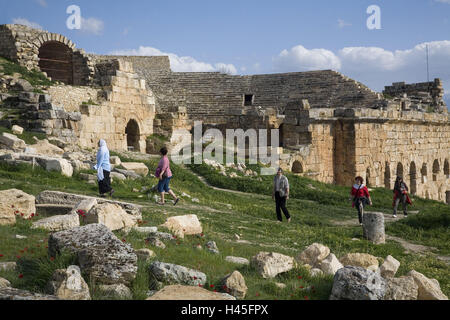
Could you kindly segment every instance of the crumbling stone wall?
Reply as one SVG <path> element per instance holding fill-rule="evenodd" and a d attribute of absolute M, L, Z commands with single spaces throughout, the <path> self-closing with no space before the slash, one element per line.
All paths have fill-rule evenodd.
<path fill-rule="evenodd" d="M 133 71 L 132 65 L 128 62 L 121 60 L 109 60 L 101 64 L 96 65 L 98 71 L 97 76 L 103 87 L 105 98 L 107 100 L 99 105 L 92 105 L 84 104 L 80 106 L 82 117 L 79 142 L 82 147 L 96 148 L 99 139 L 105 139 L 112 150 L 128 150 L 126 128 L 130 121 L 135 121 L 138 126 L 138 146 L 136 151 L 145 153 L 146 149 L 146 138 L 153 133 L 153 121 L 155 117 L 155 107 L 154 98 L 151 91 L 146 88 L 145 80 L 140 79 Z"/>
<path fill-rule="evenodd" d="M 428 82 L 408 84 L 404 82 L 393 83 L 392 86 L 386 86 L 383 92 L 384 94 L 392 97 L 401 102 L 403 110 L 408 109 L 422 110 L 427 111 L 431 108 L 432 111 L 447 113 L 447 107 L 443 99 L 444 95 L 444 91 L 442 81 L 439 79 L 434 79 L 434 81 Z"/>
<path fill-rule="evenodd" d="M 427 198 L 446 202 L 450 184 L 449 164 L 450 144 L 450 129 L 448 115 L 410 111 L 399 111 L 400 106 L 383 110 L 363 108 L 357 109 L 331 109 L 317 113 L 317 109 L 308 111 L 300 107 L 303 121 L 298 121 L 296 125 L 289 129 L 291 133 L 307 132 L 310 138 L 310 143 L 304 144 L 300 143 L 296 146 L 289 146 L 290 154 L 282 157 L 282 165 L 285 169 L 292 170 L 295 162 L 301 163 L 302 175 L 309 176 L 320 181 L 342 185 L 351 185 L 355 176 L 362 175 L 371 187 L 384 187 L 392 189 L 397 175 L 401 175 L 408 184 L 412 193 Z M 309 111 L 308 117 L 303 115 Z M 296 121 L 291 119 L 291 124 Z"/>
<path fill-rule="evenodd" d="M 9 24 L 4 25 L 0 25 L 0 55 L 20 64 L 30 70 L 40 70 L 39 63 L 39 50 L 45 44 L 52 42 L 58 43 L 67 47 L 72 52 L 73 82 L 74 85 L 87 85 L 91 83 L 94 73 L 94 66 L 91 60 L 83 50 L 78 50 L 73 42 L 64 36 L 46 31 L 32 28 L 23 25 Z"/>
<path fill-rule="evenodd" d="M 84 104 L 88 104 L 89 101 L 94 104 L 99 104 L 105 99 L 102 99 L 103 91 L 100 89 L 91 87 L 83 86 L 84 87 L 65 85 L 57 85 L 55 86 L 51 86 L 47 91 L 51 97 L 53 103 L 57 105 L 64 106 L 64 109 L 69 112 L 78 111 L 80 110 L 80 105 Z"/>

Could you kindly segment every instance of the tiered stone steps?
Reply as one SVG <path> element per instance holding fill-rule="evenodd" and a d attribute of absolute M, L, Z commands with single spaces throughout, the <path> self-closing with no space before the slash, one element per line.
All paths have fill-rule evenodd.
<path fill-rule="evenodd" d="M 186 106 L 191 117 L 195 119 L 201 119 L 207 116 L 225 116 L 234 111 L 238 112 L 243 109 L 243 98 L 245 94 L 254 94 L 254 105 L 264 108 L 273 107 L 283 107 L 292 101 L 298 101 L 302 99 L 308 99 L 312 108 L 343 108 L 372 107 L 379 99 L 379 95 L 362 84 L 350 79 L 339 73 L 331 70 L 293 73 L 259 75 L 247 76 L 236 76 L 214 72 L 199 73 L 195 72 L 178 73 L 170 72 L 158 72 L 141 69 L 137 69 L 138 74 L 147 80 L 147 85 L 154 93 L 157 99 L 157 106 L 161 112 L 167 112 L 170 108 L 178 106 Z"/>

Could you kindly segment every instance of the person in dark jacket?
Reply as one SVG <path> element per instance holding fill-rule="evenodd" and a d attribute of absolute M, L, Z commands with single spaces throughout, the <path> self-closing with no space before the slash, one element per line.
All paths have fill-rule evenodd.
<path fill-rule="evenodd" d="M 287 208 L 286 207 L 286 202 L 289 198 L 289 183 L 287 177 L 283 175 L 283 170 L 279 167 L 277 174 L 274 178 L 272 198 L 276 203 L 276 212 L 278 221 L 282 223 L 282 217 L 281 212 L 282 210 L 289 224 L 291 221 L 291 217 Z"/>
<path fill-rule="evenodd" d="M 351 193 L 352 207 L 356 207 L 358 212 L 358 216 L 360 225 L 362 225 L 363 221 L 363 210 L 364 208 L 367 204 L 372 205 L 372 201 L 369 192 L 368 188 L 364 185 L 364 179 L 359 176 L 355 178 L 355 183 L 352 187 Z"/>
<path fill-rule="evenodd" d="M 406 217 L 408 216 L 407 211 L 407 206 L 408 204 L 412 205 L 412 202 L 408 195 L 408 191 L 409 191 L 408 187 L 405 182 L 404 182 L 402 177 L 398 176 L 395 183 L 393 192 L 394 194 L 393 202 L 393 206 L 394 210 L 393 215 L 394 218 L 397 218 L 397 213 L 398 207 L 401 201 L 402 205 L 405 218 Z"/>

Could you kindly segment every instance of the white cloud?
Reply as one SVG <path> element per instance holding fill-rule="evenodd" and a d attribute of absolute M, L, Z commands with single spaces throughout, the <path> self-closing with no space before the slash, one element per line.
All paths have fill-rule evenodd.
<path fill-rule="evenodd" d="M 435 0 L 435 2 L 446 3 L 446 4 L 450 4 L 450 0 Z"/>
<path fill-rule="evenodd" d="M 14 18 L 12 22 L 14 24 L 19 24 L 27 26 L 32 28 L 39 29 L 43 30 L 43 27 L 37 23 L 36 22 L 32 22 L 24 18 Z"/>
<path fill-rule="evenodd" d="M 350 23 L 348 23 L 341 19 L 338 19 L 338 26 L 339 28 L 343 28 L 348 26 L 352 26 L 352 24 Z"/>
<path fill-rule="evenodd" d="M 341 69 L 341 63 L 338 57 L 331 51 L 324 49 L 307 49 L 301 45 L 297 45 L 289 50 L 283 50 L 273 61 L 275 69 L 279 72 L 308 71 L 314 70 L 333 69 Z"/>
<path fill-rule="evenodd" d="M 93 17 L 85 19 L 86 18 L 81 17 L 81 27 L 80 31 L 96 35 L 101 35 L 104 29 L 104 22 L 101 20 Z"/>
<path fill-rule="evenodd" d="M 39 5 L 43 7 L 47 7 L 48 5 L 46 1 L 47 0 L 36 0 L 36 1 Z"/>
<path fill-rule="evenodd" d="M 144 56 L 169 56 L 172 71 L 177 72 L 214 72 L 218 71 L 226 73 L 235 74 L 238 72 L 234 65 L 230 64 L 221 63 L 217 63 L 213 65 L 209 63 L 198 61 L 192 57 L 188 56 L 179 56 L 173 53 L 166 53 L 159 50 L 155 48 L 151 47 L 140 46 L 139 49 L 121 50 L 117 50 L 110 53 L 113 55 Z"/>
<path fill-rule="evenodd" d="M 337 70 L 367 85 L 375 90 L 381 91 L 387 85 L 393 82 L 403 81 L 408 82 L 423 82 L 427 80 L 426 65 L 426 47 L 429 47 L 430 79 L 441 78 L 446 92 L 450 93 L 450 51 L 450 41 L 446 40 L 419 44 L 410 49 L 392 51 L 377 47 L 346 47 L 335 53 L 325 49 L 313 49 L 309 50 L 300 45 L 288 50 L 283 50 L 274 60 L 274 67 L 276 72 L 286 72 L 331 69 Z"/>

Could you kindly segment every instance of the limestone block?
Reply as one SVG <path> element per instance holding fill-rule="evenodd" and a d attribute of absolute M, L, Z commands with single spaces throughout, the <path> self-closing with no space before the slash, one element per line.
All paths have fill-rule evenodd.
<path fill-rule="evenodd" d="M 395 275 L 397 271 L 400 266 L 400 262 L 391 256 L 387 256 L 384 262 L 380 267 L 380 273 L 383 278 L 393 278 Z"/>
<path fill-rule="evenodd" d="M 18 135 L 24 134 L 23 133 L 24 129 L 21 127 L 17 125 L 13 125 L 11 131 L 12 129 L 13 134 Z"/>
<path fill-rule="evenodd" d="M 254 256 L 251 261 L 251 264 L 256 270 L 263 278 L 275 278 L 278 274 L 290 271 L 295 267 L 296 263 L 294 258 L 282 254 L 271 252 L 261 252 Z"/>
<path fill-rule="evenodd" d="M 330 253 L 330 249 L 327 247 L 321 244 L 317 243 L 313 243 L 313 244 L 307 247 L 296 259 L 297 261 L 314 266 L 320 265 L 320 264 L 324 259 L 328 257 Z"/>
<path fill-rule="evenodd" d="M 413 277 L 407 276 L 408 277 L 394 278 L 390 278 L 386 279 L 386 292 L 384 300 L 417 300 L 418 296 L 418 286 L 415 282 Z"/>
<path fill-rule="evenodd" d="M 147 299 L 148 300 L 203 300 L 236 300 L 235 298 L 227 294 L 209 291 L 209 290 L 203 288 L 191 286 L 175 285 L 171 285 L 165 287 Z"/>
<path fill-rule="evenodd" d="M 158 281 L 168 284 L 180 284 L 193 286 L 204 285 L 206 282 L 207 278 L 205 274 L 199 271 L 187 268 L 183 266 L 155 261 L 149 267 L 150 276 L 152 276 Z"/>
<path fill-rule="evenodd" d="M 65 215 L 59 215 L 46 218 L 40 220 L 33 223 L 31 229 L 42 229 L 53 232 L 68 230 L 80 226 L 79 215 L 75 212 Z"/>
<path fill-rule="evenodd" d="M 418 286 L 418 300 L 448 300 L 448 297 L 441 291 L 439 283 L 437 280 L 428 278 L 422 274 L 413 270 L 406 275 L 412 277 Z"/>
<path fill-rule="evenodd" d="M 147 166 L 143 163 L 124 162 L 121 163 L 121 164 L 125 169 L 126 170 L 133 171 L 137 174 L 144 177 L 148 175 L 149 170 Z"/>
<path fill-rule="evenodd" d="M 339 261 L 334 254 L 330 253 L 330 255 L 320 263 L 320 268 L 325 274 L 334 275 L 340 269 L 344 267 Z"/>
<path fill-rule="evenodd" d="M 241 273 L 239 271 L 235 271 L 230 274 L 226 276 L 225 277 L 222 281 L 222 284 L 224 288 L 224 290 L 231 294 L 233 296 L 239 299 L 244 299 L 246 295 L 248 289 L 246 285 L 245 280 Z"/>
<path fill-rule="evenodd" d="M 87 214 L 86 223 L 102 224 L 108 227 L 111 231 L 120 230 L 126 228 L 131 228 L 137 224 L 136 220 L 130 215 L 120 206 L 116 204 L 108 203 L 102 203 L 104 204 L 99 204 L 93 207 Z"/>
<path fill-rule="evenodd" d="M 35 197 L 31 195 L 27 194 L 20 190 L 15 189 L 6 190 L 0 191 L 0 225 L 11 225 L 15 224 L 16 220 L 16 215 L 20 217 L 27 218 L 36 213 L 35 201 Z"/>
<path fill-rule="evenodd" d="M 202 228 L 201 224 L 196 215 L 186 215 L 184 216 L 179 216 L 169 217 L 166 221 L 162 226 L 167 228 L 176 235 L 181 238 L 184 238 L 185 235 L 194 235 L 202 233 Z"/>
<path fill-rule="evenodd" d="M 66 300 L 91 300 L 89 289 L 87 284 L 81 275 L 80 267 L 73 265 L 65 269 L 57 269 L 53 275 L 52 279 L 48 285 L 49 289 L 49 293 L 54 295 L 61 299 Z"/>
<path fill-rule="evenodd" d="M 366 269 L 374 271 L 378 269 L 379 263 L 376 257 L 372 255 L 364 253 L 349 253 L 340 258 L 340 262 L 345 266 L 353 266 L 362 267 Z"/>
<path fill-rule="evenodd" d="M 5 132 L 0 136 L 0 145 L 4 145 L 9 148 L 16 150 L 22 150 L 26 148 L 26 145 L 24 141 L 16 136 Z"/>
<path fill-rule="evenodd" d="M 240 257 L 228 256 L 224 259 L 228 262 L 243 265 L 249 265 L 250 263 L 250 261 L 248 259 Z"/>

